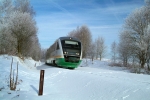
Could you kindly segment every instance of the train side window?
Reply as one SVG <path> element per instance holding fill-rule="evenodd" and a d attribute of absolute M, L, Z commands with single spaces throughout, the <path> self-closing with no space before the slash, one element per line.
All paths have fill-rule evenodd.
<path fill-rule="evenodd" d="M 57 41 L 57 50 L 59 50 L 59 43 Z"/>

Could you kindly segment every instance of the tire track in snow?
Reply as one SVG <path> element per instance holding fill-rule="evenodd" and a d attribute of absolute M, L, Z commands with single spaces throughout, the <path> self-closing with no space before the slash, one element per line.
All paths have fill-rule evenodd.
<path fill-rule="evenodd" d="M 137 89 L 132 92 L 136 92 L 140 89 Z"/>
<path fill-rule="evenodd" d="M 91 83 L 91 81 L 90 81 L 87 83 L 86 84 L 84 87 L 86 87 L 90 85 Z"/>
<path fill-rule="evenodd" d="M 143 91 L 147 89 L 150 89 L 150 88 L 142 88 L 142 89 L 136 89 L 132 91 L 132 90 L 129 90 L 128 91 L 126 90 L 124 91 L 124 93 L 129 93 L 129 94 L 126 95 L 121 98 L 124 100 L 130 97 L 130 96 L 135 95 L 136 92 Z M 130 92 L 130 93 L 129 93 Z"/>
<path fill-rule="evenodd" d="M 150 88 L 149 86 L 148 88 L 145 88 L 149 90 Z"/>
<path fill-rule="evenodd" d="M 122 92 L 125 93 L 126 93 L 130 90 L 128 89 L 124 91 Z"/>
<path fill-rule="evenodd" d="M 122 98 L 123 100 L 129 97 L 131 95 L 127 95 Z"/>
<path fill-rule="evenodd" d="M 52 79 L 57 76 L 63 73 L 67 73 L 64 71 L 58 71 L 57 73 L 52 73 L 47 75 L 46 73 L 45 78 L 46 79 Z M 64 75 L 63 76 L 64 78 Z"/>
<path fill-rule="evenodd" d="M 150 89 L 149 85 L 150 87 L 150 82 L 146 80 L 141 80 L 143 79 L 139 80 L 139 79 L 137 80 L 131 77 L 124 77 L 116 76 L 117 75 L 119 74 L 115 74 L 115 71 L 111 72 L 99 72 L 95 71 L 97 72 L 88 71 L 84 70 L 86 71 L 81 70 L 80 71 L 84 73 L 98 76 L 102 77 L 106 77 L 117 80 L 121 80 L 131 83 L 132 81 L 136 83 L 137 83 L 136 85 L 135 83 L 135 87 L 127 89 L 124 91 L 120 91 L 121 94 L 118 99 L 118 96 L 112 97 L 112 100 L 113 100 L 117 99 L 115 100 L 121 100 L 119 99 L 124 100 L 131 98 L 135 95 L 139 93 L 134 94 L 136 93 L 134 92 L 137 92 L 141 89 L 134 89 L 139 87 L 136 86 L 137 85 L 141 84 L 139 85 L 144 85 L 144 87 L 140 87 L 144 92 L 147 88 L 148 91 Z M 93 100 L 94 100 L 94 94 L 91 94 L 90 98 Z M 85 86 L 86 87 L 92 83 L 88 82 Z M 115 75 L 115 76 L 111 76 L 114 75 Z M 128 74 L 127 72 L 126 74 Z"/>
<path fill-rule="evenodd" d="M 112 74 L 114 72 L 100 72 L 96 73 L 83 71 L 82 72 L 90 74 L 99 76 L 104 77 L 114 78 L 118 79 L 122 79 L 123 77 L 114 76 L 110 75 L 102 75 L 103 73 L 106 74 Z M 124 78 L 124 80 L 129 81 L 136 81 L 142 83 L 149 84 L 150 86 L 150 82 L 148 81 L 134 80 L 130 78 Z"/>

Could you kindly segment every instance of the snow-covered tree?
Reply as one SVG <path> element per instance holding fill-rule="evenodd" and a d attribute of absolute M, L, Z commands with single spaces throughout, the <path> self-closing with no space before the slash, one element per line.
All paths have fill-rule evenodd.
<path fill-rule="evenodd" d="M 149 6 L 150 6 L 150 0 L 145 0 L 146 5 Z"/>
<path fill-rule="evenodd" d="M 146 63 L 149 71 L 150 69 L 150 25 L 149 23 L 147 31 L 147 35 L 146 40 L 148 44 L 147 47 L 147 51 L 146 56 L 147 58 Z"/>
<path fill-rule="evenodd" d="M 13 9 L 12 0 L 1 0 L 0 3 L 0 19 L 2 19 L 1 21 L 4 19 L 2 18 L 7 18 L 7 14 L 8 16 L 12 11 Z"/>
<path fill-rule="evenodd" d="M 149 33 L 150 34 L 149 32 L 148 34 L 146 31 L 148 27 L 149 22 L 149 18 L 147 17 L 150 17 L 150 16 L 146 14 L 149 14 L 145 12 L 145 8 L 142 8 L 137 10 L 132 14 L 130 15 L 126 21 L 126 28 L 129 29 L 130 33 L 130 34 L 129 38 L 133 40 L 132 43 L 133 41 L 133 45 L 135 53 L 139 59 L 141 67 L 143 68 L 145 64 L 146 60 L 146 55 L 148 47 L 148 43 L 147 39 Z"/>
<path fill-rule="evenodd" d="M 30 14 L 32 16 L 36 15 L 35 14 L 35 10 L 34 12 L 32 5 L 31 7 L 29 0 L 15 0 L 14 3 L 15 7 L 14 5 L 14 10 L 19 11 L 25 13 L 25 12 Z"/>
<path fill-rule="evenodd" d="M 11 37 L 9 33 L 10 33 L 8 29 L 7 30 L 8 22 L 7 24 L 8 17 L 7 17 L 12 10 L 13 8 L 12 9 L 12 4 L 11 0 L 1 0 L 0 3 L 0 53 L 5 53 L 9 52 L 10 48 L 9 47 L 11 46 L 10 42 L 11 44 L 10 40 L 11 42 Z"/>
<path fill-rule="evenodd" d="M 27 40 L 31 37 L 36 35 L 37 29 L 35 25 L 36 25 L 34 20 L 32 18 L 29 13 L 23 13 L 19 11 L 16 11 L 14 12 L 11 14 L 10 13 L 9 23 L 8 21 L 9 25 L 8 27 L 11 31 L 11 35 L 12 35 L 15 40 L 16 38 L 16 43 L 15 45 L 18 55 L 21 56 L 22 52 L 23 49 L 26 48 L 28 47 L 24 45 L 22 45 L 27 43 L 30 44 L 28 40 L 28 42 L 25 40 Z"/>
<path fill-rule="evenodd" d="M 0 53 L 5 53 L 9 54 L 14 55 L 18 54 L 18 56 L 30 56 L 36 59 L 38 58 L 39 60 L 40 56 L 40 47 L 37 35 L 37 30 L 36 23 L 34 19 L 35 12 L 30 4 L 29 0 L 3 0 L 1 1 L 0 2 Z"/>
<path fill-rule="evenodd" d="M 137 58 L 142 69 L 145 66 L 146 62 L 147 60 L 148 62 L 148 55 L 150 40 L 149 41 L 150 32 L 148 30 L 149 24 L 150 26 L 150 6 L 148 5 L 146 5 L 142 7 L 138 9 L 137 9 L 130 14 L 125 21 L 125 24 L 123 28 L 124 30 L 123 34 L 122 32 L 121 34 L 125 36 L 127 38 L 122 39 L 122 40 L 127 43 L 125 43 L 125 44 L 129 43 L 126 41 L 130 41 L 130 43 L 127 48 L 123 48 L 126 49 L 126 51 L 129 47 L 130 48 L 129 51 L 130 49 L 130 54 L 134 55 L 133 57 Z M 121 41 L 120 43 L 122 44 Z"/>

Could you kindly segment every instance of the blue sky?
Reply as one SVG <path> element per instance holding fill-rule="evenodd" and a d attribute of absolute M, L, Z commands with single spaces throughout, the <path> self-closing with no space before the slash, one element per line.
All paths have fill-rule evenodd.
<path fill-rule="evenodd" d="M 38 28 L 38 35 L 40 43 L 42 48 L 48 48 L 56 39 L 60 37 L 65 36 L 72 30 L 77 28 L 77 26 L 87 25 L 88 26 L 90 30 L 92 35 L 92 39 L 95 40 L 98 36 L 102 36 L 105 40 L 105 44 L 109 49 L 113 41 L 117 41 L 119 40 L 119 36 L 118 36 L 125 19 L 134 9 L 139 8 L 144 5 L 144 0 L 31 0 L 31 4 L 36 12 L 35 20 L 36 20 Z"/>

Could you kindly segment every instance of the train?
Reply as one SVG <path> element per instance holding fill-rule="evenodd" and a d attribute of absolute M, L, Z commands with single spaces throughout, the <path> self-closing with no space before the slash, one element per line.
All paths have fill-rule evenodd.
<path fill-rule="evenodd" d="M 52 65 L 61 67 L 66 68 L 73 69 L 77 68 L 80 64 L 82 60 L 82 45 L 79 39 L 72 37 L 62 37 L 58 38 L 47 50 L 46 55 L 46 61 L 45 63 L 49 65 Z"/>

